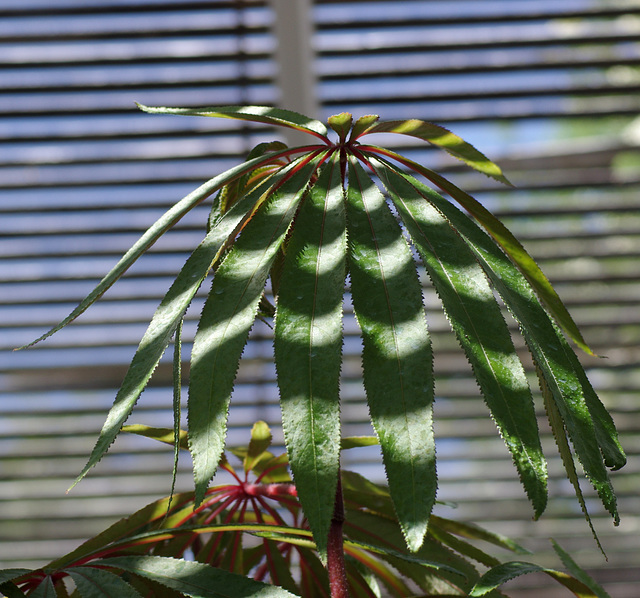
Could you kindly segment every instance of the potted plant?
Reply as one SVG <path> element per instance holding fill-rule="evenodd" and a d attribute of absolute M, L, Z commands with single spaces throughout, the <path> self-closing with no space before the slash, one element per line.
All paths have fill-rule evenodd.
<path fill-rule="evenodd" d="M 224 453 L 227 413 L 240 357 L 256 317 L 273 318 L 274 351 L 287 456 L 297 495 L 321 561 L 328 565 L 332 596 L 346 596 L 347 578 L 343 542 L 344 507 L 341 468 L 340 391 L 343 301 L 347 288 L 362 335 L 363 378 L 373 427 L 381 450 L 391 503 L 409 553 L 420 551 L 430 533 L 437 483 L 432 411 L 434 393 L 433 358 L 414 250 L 419 256 L 453 330 L 470 363 L 485 402 L 507 446 L 537 519 L 547 505 L 546 461 L 541 448 L 532 394 L 494 290 L 517 322 L 535 364 L 544 406 L 569 479 L 590 525 L 574 464 L 579 461 L 607 511 L 618 521 L 615 495 L 606 468 L 620 469 L 626 461 L 612 419 L 596 395 L 565 335 L 584 351 L 591 352 L 560 299 L 530 255 L 498 219 L 471 196 L 435 172 L 387 148 L 367 143 L 370 135 L 388 133 L 407 135 L 429 142 L 490 177 L 509 185 L 500 168 L 455 134 L 435 124 L 416 120 L 380 122 L 374 114 L 355 120 L 347 112 L 330 117 L 327 125 L 290 111 L 267 107 L 155 108 L 140 106 L 146 112 L 231 118 L 296 129 L 309 135 L 309 144 L 290 148 L 279 142 L 257 145 L 245 162 L 211 179 L 174 205 L 140 239 L 68 317 L 36 342 L 47 338 L 82 314 L 155 242 L 190 210 L 215 194 L 205 236 L 187 260 L 157 310 L 137 350 L 87 464 L 76 483 L 101 459 L 121 430 L 168 345 L 174 344 L 174 445 L 180 447 L 181 328 L 183 319 L 195 294 L 209 277 L 211 284 L 190 354 L 187 445 L 193 459 L 195 486 L 193 506 L 201 509 Z M 434 190 L 441 188 L 460 208 Z"/>

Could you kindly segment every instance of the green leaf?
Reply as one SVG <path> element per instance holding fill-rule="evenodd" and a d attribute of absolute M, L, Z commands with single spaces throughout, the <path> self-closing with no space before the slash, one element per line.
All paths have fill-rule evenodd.
<path fill-rule="evenodd" d="M 218 262 L 229 239 L 234 237 L 250 216 L 255 204 L 259 202 L 269 183 L 257 188 L 222 217 L 216 226 L 197 247 L 188 259 L 157 309 L 140 343 L 110 410 L 88 462 L 71 487 L 72 488 L 99 462 L 115 439 L 152 375 L 184 315 L 191 301 L 214 265 Z M 279 180 L 287 171 L 283 170 L 274 180 Z"/>
<path fill-rule="evenodd" d="M 167 513 L 169 497 L 152 502 L 133 514 L 121 519 L 102 532 L 82 544 L 71 552 L 57 559 L 46 565 L 45 570 L 60 570 L 103 550 L 107 546 L 111 545 L 130 537 L 145 529 L 150 525 L 163 519 Z M 190 501 L 193 497 L 193 493 L 181 493 L 174 496 L 174 503 L 183 504 Z"/>
<path fill-rule="evenodd" d="M 548 384 L 539 367 L 538 366 L 537 372 L 550 427 L 556 443 L 568 479 L 572 485 L 580 506 L 594 538 L 603 555 L 606 557 L 604 550 L 600 542 L 588 511 L 585 500 L 583 495 L 570 446 L 566 434 L 566 429 L 561 414 L 554 400 Z"/>
<path fill-rule="evenodd" d="M 561 327 L 580 348 L 589 354 L 593 354 L 575 323 L 553 287 L 535 262 L 522 245 L 504 225 L 480 203 L 468 194 L 437 173 L 392 151 L 382 148 L 368 147 L 368 150 L 390 157 L 417 172 L 435 184 L 449 194 L 483 226 L 495 241 L 511 259 L 539 296 L 553 317 Z"/>
<path fill-rule="evenodd" d="M 190 193 L 178 202 L 152 225 L 105 276 L 89 295 L 63 320 L 53 328 L 34 341 L 20 348 L 23 349 L 34 345 L 52 335 L 74 320 L 83 313 L 94 303 L 132 266 L 134 262 L 154 244 L 165 232 L 173 227 L 183 216 L 213 193 L 236 178 L 253 170 L 260 165 L 274 159 L 270 156 L 257 158 L 234 167 L 211 179 Z"/>
<path fill-rule="evenodd" d="M 32 572 L 32 570 L 24 568 L 11 568 L 7 569 L 0 570 L 0 584 L 9 581 L 13 580 L 24 575 L 28 574 Z"/>
<path fill-rule="evenodd" d="M 273 172 L 274 167 L 278 168 L 285 165 L 284 161 L 280 162 L 275 160 L 248 173 L 234 180 L 224 187 L 216 197 L 213 203 L 208 223 L 208 232 L 213 228 L 221 216 L 229 210 L 240 198 L 248 193 L 252 189 L 247 183 L 255 184 L 259 183 L 261 178 Z M 286 154 L 288 148 L 284 143 L 276 141 L 257 144 L 249 153 L 245 162 L 255 158 L 274 154 L 279 155 Z M 261 175 L 256 178 L 256 174 Z"/>
<path fill-rule="evenodd" d="M 412 255 L 399 227 L 380 192 L 359 165 L 350 161 L 347 210 L 350 247 L 349 262 L 354 310 L 362 332 L 364 380 L 372 421 L 379 439 L 391 495 L 408 545 L 415 552 L 422 543 L 435 497 L 437 485 L 434 438 L 432 429 L 433 375 L 432 351 L 423 309 L 421 289 Z"/>
<path fill-rule="evenodd" d="M 407 585 L 407 581 L 405 576 L 398 575 L 397 571 L 390 567 L 387 563 L 364 550 L 359 550 L 351 546 L 346 555 L 346 561 L 349 566 L 351 559 L 355 561 L 382 581 L 387 591 L 387 595 L 399 598 L 413 595 L 411 588 Z M 351 566 L 347 570 L 351 577 Z"/>
<path fill-rule="evenodd" d="M 454 584 L 459 585 L 463 583 L 462 577 L 469 579 L 477 578 L 477 572 L 471 563 L 440 543 L 433 539 L 430 525 L 429 532 L 421 548 L 413 555 L 431 563 L 438 563 L 446 567 L 436 567 L 426 568 L 417 561 L 409 561 L 395 557 L 395 552 L 403 552 L 405 543 L 396 518 L 356 509 L 359 502 L 352 493 L 353 507 L 347 511 L 347 523 L 345 527 L 345 531 L 349 539 L 381 547 L 387 547 L 392 549 L 392 553 L 384 555 L 385 559 L 404 575 L 421 584 L 432 576 L 434 571 Z M 368 506 L 366 501 L 363 505 Z"/>
<path fill-rule="evenodd" d="M 174 460 L 172 474 L 172 481 L 167 510 L 168 515 L 175 490 L 178 468 L 181 436 L 182 430 L 180 429 L 181 419 L 181 402 L 182 380 L 182 335 L 183 319 L 181 319 L 177 327 L 174 338 L 174 346 L 173 369 L 172 375 L 173 379 L 173 417 L 174 421 L 173 432 Z"/>
<path fill-rule="evenodd" d="M 254 215 L 216 272 L 199 324 L 192 351 L 188 406 L 189 444 L 194 463 L 194 476 L 196 487 L 196 503 L 200 504 L 208 484 L 215 472 L 224 447 L 228 406 L 240 357 L 256 315 L 269 270 L 277 251 L 284 240 L 298 205 L 306 190 L 307 183 L 317 165 L 313 161 L 297 171 L 298 165 L 292 168 L 293 174 Z"/>
<path fill-rule="evenodd" d="M 47 576 L 43 578 L 39 585 L 33 590 L 29 594 L 29 598 L 57 598 L 57 595 L 51 576 L 47 575 Z"/>
<path fill-rule="evenodd" d="M 374 446 L 379 444 L 378 438 L 374 436 L 354 436 L 352 437 L 346 437 L 342 438 L 341 443 L 341 450 L 346 450 L 354 448 L 359 448 L 367 446 Z"/>
<path fill-rule="evenodd" d="M 351 128 L 353 121 L 352 115 L 346 111 L 329 117 L 328 122 L 330 126 L 339 136 L 340 142 L 344 142 Z"/>
<path fill-rule="evenodd" d="M 554 549 L 571 575 L 590 589 L 599 598 L 610 598 L 608 593 L 575 562 L 567 552 L 552 539 L 551 541 Z"/>
<path fill-rule="evenodd" d="M 259 473 L 261 481 L 264 483 L 291 483 L 292 481 L 288 469 L 288 457 L 285 453 L 275 457 L 271 460 L 261 465 Z"/>
<path fill-rule="evenodd" d="M 0 591 L 1 595 L 6 596 L 6 598 L 24 598 L 25 594 L 14 584 L 11 582 L 0 583 Z"/>
<path fill-rule="evenodd" d="M 272 435 L 269 426 L 263 421 L 259 421 L 254 423 L 251 433 L 250 441 L 243 464 L 245 473 L 251 471 L 259 461 L 261 461 L 272 441 Z"/>
<path fill-rule="evenodd" d="M 472 168 L 504 184 L 511 185 L 504 175 L 499 167 L 473 146 L 443 127 L 430 122 L 415 119 L 405 120 L 384 121 L 372 125 L 358 136 L 379 133 L 394 133 L 412 136 L 440 147 L 456 158 L 464 162 Z"/>
<path fill-rule="evenodd" d="M 286 560 L 279 549 L 278 543 L 266 540 L 264 542 L 264 549 L 266 553 L 266 558 L 269 568 L 270 579 L 272 583 L 296 595 L 300 595 L 300 591 L 293 577 L 291 569 L 291 563 Z"/>
<path fill-rule="evenodd" d="M 478 547 L 455 536 L 434 525 L 430 521 L 429 535 L 436 541 L 462 555 L 467 559 L 471 559 L 488 567 L 497 565 L 500 561 L 496 558 L 486 553 Z"/>
<path fill-rule="evenodd" d="M 351 548 L 360 548 L 379 555 L 388 556 L 410 563 L 418 564 L 425 567 L 445 571 L 464 577 L 464 573 L 452 566 L 439 562 L 424 558 L 415 554 L 410 554 L 381 545 L 373 544 L 366 542 L 350 540 L 345 540 L 344 546 L 347 551 Z"/>
<path fill-rule="evenodd" d="M 217 117 L 235 119 L 286 127 L 309 133 L 326 141 L 328 131 L 323 123 L 292 111 L 278 108 L 261 106 L 219 106 L 195 108 L 150 107 L 141 104 L 137 104 L 140 109 L 149 113 Z"/>
<path fill-rule="evenodd" d="M 353 126 L 349 140 L 349 142 L 355 141 L 361 136 L 366 133 L 367 130 L 379 120 L 379 115 L 363 115 L 357 119 Z"/>
<path fill-rule="evenodd" d="M 430 521 L 431 529 L 436 527 L 447 531 L 458 536 L 474 540 L 480 540 L 519 554 L 530 554 L 530 551 L 521 546 L 511 539 L 503 535 L 491 532 L 477 525 L 439 517 L 433 514 Z"/>
<path fill-rule="evenodd" d="M 328 576 L 325 568 L 313 550 L 298 546 L 297 550 L 300 555 L 300 559 L 301 579 L 300 584 L 302 591 L 302 595 L 306 598 L 328 598 L 330 595 Z"/>
<path fill-rule="evenodd" d="M 387 488 L 372 482 L 361 475 L 354 472 L 342 469 L 341 474 L 342 486 L 345 503 L 345 507 L 349 510 L 358 510 L 364 508 L 375 514 L 379 514 L 390 520 L 395 520 L 395 514 L 392 501 Z"/>
<path fill-rule="evenodd" d="M 568 346 L 565 351 L 566 357 L 582 388 L 584 399 L 594 424 L 597 441 L 601 451 L 605 465 L 613 470 L 618 470 L 626 464 L 627 459 L 619 440 L 613 419 L 600 400 L 587 377 L 575 353 Z M 562 337 L 559 341 L 566 345 Z"/>
<path fill-rule="evenodd" d="M 92 567 L 76 567 L 65 571 L 70 575 L 77 587 L 82 598 L 142 598 L 141 594 L 119 576 L 105 570 Z"/>
<path fill-rule="evenodd" d="M 577 358 L 560 332 L 550 319 L 537 298 L 532 288 L 514 265 L 489 237 L 463 213 L 433 190 L 408 176 L 410 183 L 450 221 L 459 234 L 463 236 L 496 289 L 519 324 L 526 343 L 551 392 L 578 457 L 604 505 L 617 523 L 619 519 L 617 511 L 615 494 L 608 477 L 600 450 L 607 451 L 620 446 L 615 429 L 594 418 L 587 405 L 581 381 L 586 378 Z M 624 458 L 621 448 L 617 459 Z M 601 438 L 607 438 L 608 444 L 601 443 Z M 613 460 L 617 457 L 614 453 L 608 456 Z"/>
<path fill-rule="evenodd" d="M 382 598 L 382 593 L 375 574 L 370 568 L 364 565 L 352 557 L 346 557 L 347 574 L 351 579 L 351 586 L 356 597 L 360 596 L 363 598 Z"/>
<path fill-rule="evenodd" d="M 169 445 L 174 446 L 176 441 L 174 428 L 167 428 L 153 427 L 141 424 L 131 424 L 123 426 L 122 432 L 131 433 L 150 438 Z M 186 450 L 188 450 L 187 433 L 185 430 L 180 430 L 178 440 L 179 448 Z"/>
<path fill-rule="evenodd" d="M 578 580 L 566 574 L 531 563 L 515 561 L 511 561 L 497 566 L 486 572 L 476 584 L 469 595 L 472 598 L 478 598 L 497 588 L 503 584 L 519 576 L 527 574 L 540 572 L 545 573 L 553 578 L 571 591 L 580 598 L 597 598 L 597 595 L 587 586 Z"/>
<path fill-rule="evenodd" d="M 163 557 L 131 556 L 105 559 L 96 562 L 96 565 L 111 567 L 122 570 L 153 580 L 193 598 L 270 598 L 292 598 L 294 595 L 279 587 L 262 583 L 241 575 L 235 574 L 197 562 Z"/>
<path fill-rule="evenodd" d="M 325 554 L 330 523 L 333 512 L 339 466 L 340 428 L 339 386 L 342 340 L 342 307 L 346 269 L 346 224 L 338 155 L 322 169 L 299 213 L 288 247 L 277 300 L 274 345 L 284 432 L 290 464 L 299 497 L 321 555 Z"/>
<path fill-rule="evenodd" d="M 451 227 L 445 217 L 418 192 L 404 177 L 381 165 L 376 170 L 390 193 L 402 219 L 422 259 L 430 279 L 442 302 L 445 313 L 471 365 L 476 379 L 495 422 L 511 454 L 526 492 L 533 505 L 536 518 L 544 511 L 547 501 L 547 476 L 546 461 L 542 451 L 533 400 L 524 369 L 516 352 L 508 328 L 483 271 L 465 242 Z"/>

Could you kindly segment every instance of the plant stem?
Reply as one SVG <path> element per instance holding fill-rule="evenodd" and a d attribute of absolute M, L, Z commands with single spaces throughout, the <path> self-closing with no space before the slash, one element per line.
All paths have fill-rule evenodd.
<path fill-rule="evenodd" d="M 349 598 L 343 546 L 343 525 L 345 518 L 341 481 L 339 472 L 336 491 L 336 495 L 333 515 L 329 532 L 327 551 L 327 567 L 329 578 L 331 598 Z"/>

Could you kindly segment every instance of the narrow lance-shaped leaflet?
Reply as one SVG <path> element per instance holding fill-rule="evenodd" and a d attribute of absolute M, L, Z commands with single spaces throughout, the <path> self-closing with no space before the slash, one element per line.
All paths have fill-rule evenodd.
<path fill-rule="evenodd" d="M 113 573 L 107 570 L 94 567 L 73 567 L 66 571 L 73 580 L 82 598 L 143 598 L 141 594 L 136 590 L 120 576 Z"/>
<path fill-rule="evenodd" d="M 487 571 L 475 585 L 469 594 L 470 598 L 479 598 L 486 595 L 493 590 L 497 590 L 503 584 L 519 576 L 532 573 L 544 573 L 551 577 L 564 586 L 579 598 L 609 598 L 605 592 L 596 592 L 593 588 L 563 572 L 551 569 L 532 563 L 517 561 L 511 561 L 499 565 Z"/>
<path fill-rule="evenodd" d="M 77 318 L 102 296 L 133 264 L 144 253 L 166 232 L 171 228 L 192 209 L 225 185 L 244 174 L 252 171 L 264 164 L 272 161 L 276 155 L 261 156 L 232 168 L 206 182 L 179 201 L 154 223 L 103 278 L 93 290 L 66 318 L 42 336 L 19 349 L 27 348 L 49 337 Z"/>
<path fill-rule="evenodd" d="M 542 451 L 533 400 L 524 369 L 513 344 L 511 335 L 483 271 L 465 242 L 451 227 L 448 220 L 419 193 L 406 179 L 372 158 L 377 172 L 393 200 L 441 300 L 446 315 L 468 358 L 488 407 L 512 456 L 525 490 L 533 505 L 536 517 L 544 511 L 547 499 L 547 476 L 546 461 Z"/>
<path fill-rule="evenodd" d="M 499 167 L 473 146 L 447 129 L 437 124 L 416 119 L 384 121 L 372 124 L 356 137 L 360 138 L 365 135 L 380 133 L 393 133 L 411 136 L 428 142 L 444 150 L 456 158 L 464 162 L 472 168 L 502 183 L 510 185 L 510 183 L 506 178 Z"/>
<path fill-rule="evenodd" d="M 173 438 L 174 458 L 172 474 L 172 481 L 167 510 L 167 515 L 171 507 L 171 503 L 173 498 L 177 478 L 180 448 L 181 432 L 180 426 L 181 421 L 182 381 L 182 340 L 183 318 L 179 322 L 174 337 L 174 342 L 173 369 L 172 373 L 173 383 L 173 398 L 172 405 L 174 425 L 173 426 Z"/>
<path fill-rule="evenodd" d="M 262 195 L 269 187 L 268 183 L 257 188 L 236 205 L 221 218 L 217 226 L 207 235 L 190 256 L 157 309 L 142 339 L 134 356 L 101 431 L 97 442 L 86 465 L 71 487 L 73 488 L 104 455 L 115 439 L 152 375 L 177 328 L 192 299 L 211 269 L 220 257 L 227 242 L 237 231 L 250 215 L 251 211 Z"/>
<path fill-rule="evenodd" d="M 458 209 L 433 190 L 411 177 L 404 177 L 451 222 L 455 228 L 465 239 L 494 286 L 519 324 L 526 343 L 536 363 L 543 374 L 562 417 L 577 456 L 584 468 L 587 476 L 596 489 L 604 505 L 617 523 L 619 519 L 615 495 L 604 465 L 622 467 L 626 460 L 611 418 L 600 419 L 594 415 L 605 410 L 594 391 L 586 392 L 580 383 L 586 376 L 576 371 L 581 365 L 562 334 L 552 322 L 525 278 L 491 238 Z"/>
<path fill-rule="evenodd" d="M 322 122 L 289 110 L 265 106 L 218 106 L 194 108 L 150 107 L 138 103 L 139 108 L 147 113 L 217 117 L 256 122 L 290 128 L 311 134 L 327 142 L 327 128 Z"/>
<path fill-rule="evenodd" d="M 349 182 L 347 192 L 347 212 L 349 247 L 349 268 L 355 314 L 362 331 L 364 380 L 372 421 L 380 442 L 391 495 L 408 547 L 415 552 L 422 544 L 435 498 L 437 484 L 432 420 L 433 386 L 433 358 L 416 267 L 401 230 L 387 206 L 381 193 L 359 165 L 352 158 L 349 163 Z"/>
<path fill-rule="evenodd" d="M 344 194 L 340 173 L 339 156 L 336 152 L 330 162 L 323 167 L 299 213 L 288 245 L 278 293 L 274 345 L 284 432 L 288 455 L 299 497 L 321 555 L 325 554 L 331 518 L 333 513 L 340 458 L 340 421 L 339 392 L 342 340 L 342 306 L 346 268 L 346 226 L 344 206 Z"/>
<path fill-rule="evenodd" d="M 228 572 L 222 569 L 215 568 L 203 563 L 159 556 L 126 556 L 103 559 L 95 563 L 99 566 L 118 569 L 155 581 L 187 596 L 198 598 L 245 598 L 249 596 L 256 598 L 295 598 L 294 594 L 276 586 L 259 582 L 249 577 Z"/>
<path fill-rule="evenodd" d="M 306 191 L 308 182 L 318 164 L 319 158 L 315 158 L 305 165 L 296 167 L 294 174 L 275 191 L 244 228 L 234 246 L 217 270 L 201 316 L 192 351 L 188 407 L 189 445 L 193 460 L 197 505 L 202 501 L 208 484 L 215 472 L 224 447 L 228 406 L 241 354 L 246 343 L 249 331 L 256 317 L 260 300 L 272 262 L 285 237 L 299 203 Z"/>
<path fill-rule="evenodd" d="M 535 373 L 537 373 L 549 424 L 568 479 L 573 487 L 584 516 L 595 540 L 602 553 L 606 559 L 606 555 L 597 535 L 591 519 L 579 481 L 572 452 L 567 438 L 566 429 L 562 417 L 554 400 L 548 384 L 541 370 L 538 366 Z"/>
<path fill-rule="evenodd" d="M 593 354 L 574 321 L 555 290 L 539 267 L 523 246 L 505 226 L 505 225 L 475 199 L 439 174 L 390 150 L 373 146 L 366 146 L 362 150 L 384 156 L 388 156 L 425 177 L 450 195 L 480 223 L 502 249 L 511 259 L 544 303 L 549 312 L 560 326 L 579 347 L 589 354 Z"/>
<path fill-rule="evenodd" d="M 58 594 L 54 586 L 53 581 L 50 575 L 46 575 L 35 589 L 29 593 L 29 598 L 58 598 Z"/>

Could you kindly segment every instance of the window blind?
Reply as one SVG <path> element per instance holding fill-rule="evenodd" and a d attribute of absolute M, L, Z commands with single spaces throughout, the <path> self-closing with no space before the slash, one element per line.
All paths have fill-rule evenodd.
<path fill-rule="evenodd" d="M 76 324 L 29 351 L 10 353 L 64 317 L 151 222 L 199 183 L 238 162 L 256 142 L 273 139 L 275 132 L 226 120 L 151 116 L 136 112 L 134 101 L 152 105 L 272 104 L 278 101 L 272 7 L 262 2 L 200 2 L 96 0 L 80 7 L 74 2 L 6 1 L 0 9 L 0 134 L 6 140 L 0 149 L 0 316 L 2 355 L 0 359 L 0 561 L 5 565 L 39 565 L 121 516 L 168 492 L 171 454 L 149 441 L 123 436 L 95 471 L 67 496 L 63 494 L 83 464 L 150 316 L 190 249 L 202 238 L 206 206 L 189 216 Z M 384 142 L 449 175 L 504 220 L 548 274 L 596 352 L 608 358 L 582 358 L 601 398 L 614 415 L 630 460 L 626 468 L 613 475 L 624 522 L 615 530 L 583 484 L 597 529 L 610 560 L 604 573 L 596 570 L 604 565 L 565 480 L 550 437 L 544 439 L 550 461 L 550 507 L 535 524 L 507 453 L 492 424 L 464 358 L 427 283 L 425 297 L 437 357 L 436 403 L 440 498 L 458 503 L 458 509 L 442 511 L 517 537 L 548 561 L 551 535 L 598 575 L 617 575 L 616 591 L 635 575 L 638 524 L 640 357 L 639 280 L 640 218 L 638 146 L 640 142 L 640 2 L 525 1 L 318 1 L 313 8 L 317 94 L 322 118 L 343 111 L 380 114 L 383 119 L 419 118 L 447 125 L 499 163 L 516 188 L 503 190 L 423 145 L 386 135 Z M 269 328 L 258 324 L 245 354 L 231 413 L 230 444 L 242 443 L 254 419 L 279 422 Z M 347 434 L 369 433 L 359 370 L 359 341 L 355 323 L 345 320 L 344 423 Z M 134 411 L 135 422 L 170 425 L 170 366 L 162 363 Z M 382 480 L 375 450 L 350 450 L 347 465 Z M 186 323 L 185 337 L 192 336 L 203 298 L 196 299 Z M 192 487 L 188 461 L 184 458 L 177 483 L 183 489 Z"/>

